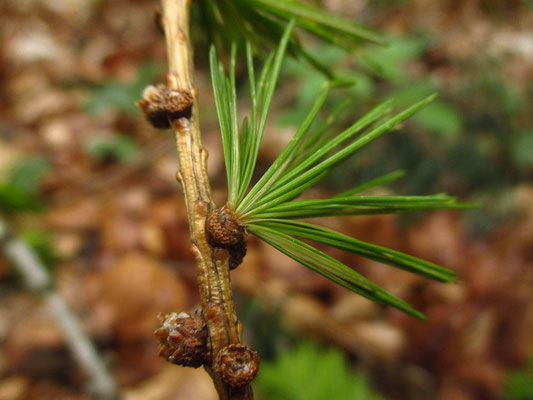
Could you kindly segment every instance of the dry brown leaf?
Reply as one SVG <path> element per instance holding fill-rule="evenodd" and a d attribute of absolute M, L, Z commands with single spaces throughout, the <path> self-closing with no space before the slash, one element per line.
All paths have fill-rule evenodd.
<path fill-rule="evenodd" d="M 188 291 L 177 275 L 157 260 L 139 252 L 135 252 L 121 257 L 102 273 L 94 272 L 89 276 L 85 291 L 85 295 L 92 306 L 95 318 L 102 324 L 111 328 L 120 340 L 128 342 L 151 337 L 158 324 L 157 315 L 185 309 L 188 303 Z"/>

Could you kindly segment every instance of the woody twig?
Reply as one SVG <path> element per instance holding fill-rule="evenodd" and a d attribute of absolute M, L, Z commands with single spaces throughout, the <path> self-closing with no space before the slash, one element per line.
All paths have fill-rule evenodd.
<path fill-rule="evenodd" d="M 224 400 L 235 399 L 253 399 L 250 383 L 257 371 L 259 361 L 256 353 L 242 344 L 242 329 L 236 315 L 230 285 L 229 267 L 232 250 L 213 242 L 208 232 L 207 217 L 215 211 L 206 168 L 207 151 L 201 145 L 198 111 L 198 93 L 193 84 L 193 56 L 189 32 L 190 0 L 162 0 L 161 22 L 165 33 L 167 48 L 169 69 L 166 86 L 150 86 L 145 91 L 139 105 L 154 126 L 160 128 L 172 127 L 176 138 L 179 167 L 177 177 L 183 188 L 188 215 L 191 241 L 191 250 L 195 257 L 201 302 L 201 312 L 192 316 L 184 313 L 167 315 L 163 320 L 163 326 L 155 332 L 162 345 L 160 354 L 176 364 L 195 366 L 203 365 L 212 378 L 220 398 Z"/>

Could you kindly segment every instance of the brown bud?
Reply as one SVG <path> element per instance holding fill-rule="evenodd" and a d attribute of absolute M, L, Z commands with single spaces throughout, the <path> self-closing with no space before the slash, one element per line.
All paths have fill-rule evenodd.
<path fill-rule="evenodd" d="M 241 264 L 246 252 L 246 243 L 244 226 L 240 224 L 232 211 L 226 206 L 220 208 L 213 210 L 208 216 L 206 224 L 206 228 L 209 240 L 212 246 L 227 249 L 230 255 L 229 264 L 231 271 Z"/>
<path fill-rule="evenodd" d="M 200 315 L 196 314 L 192 316 L 186 313 L 171 313 L 162 318 L 162 326 L 155 331 L 154 333 L 160 344 L 159 355 L 165 358 L 170 362 L 175 364 L 197 368 L 205 363 L 207 359 L 207 332 L 205 322 Z"/>
<path fill-rule="evenodd" d="M 136 103 L 142 110 L 147 118 L 154 127 L 162 129 L 168 128 L 171 126 L 170 122 L 183 117 L 190 118 L 193 102 L 193 98 L 190 92 L 170 90 L 163 85 L 152 86 L 150 85 L 143 91 L 142 99 Z"/>
<path fill-rule="evenodd" d="M 207 222 L 207 230 L 211 243 L 216 246 L 225 247 L 235 245 L 244 239 L 244 227 L 239 224 L 233 212 L 226 206 L 214 210 L 208 215 Z"/>
<path fill-rule="evenodd" d="M 215 370 L 221 377 L 223 381 L 233 387 L 238 387 L 243 386 L 251 382 L 255 377 L 258 371 L 259 365 L 259 358 L 258 354 L 245 345 L 239 344 L 231 344 L 221 349 L 216 357 L 214 366 Z"/>

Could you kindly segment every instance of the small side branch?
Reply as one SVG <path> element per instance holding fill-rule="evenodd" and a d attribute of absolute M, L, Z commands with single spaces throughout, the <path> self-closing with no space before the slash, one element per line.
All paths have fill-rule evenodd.
<path fill-rule="evenodd" d="M 32 291 L 40 295 L 50 310 L 63 331 L 68 345 L 75 359 L 87 376 L 89 381 L 88 390 L 96 399 L 111 400 L 120 398 L 118 388 L 112 376 L 108 371 L 104 362 L 100 357 L 94 345 L 83 329 L 82 325 L 60 294 L 55 291 L 46 269 L 30 247 L 19 239 L 12 235 L 6 223 L 0 218 L 0 241 L 3 252 L 23 278 L 26 286 Z"/>

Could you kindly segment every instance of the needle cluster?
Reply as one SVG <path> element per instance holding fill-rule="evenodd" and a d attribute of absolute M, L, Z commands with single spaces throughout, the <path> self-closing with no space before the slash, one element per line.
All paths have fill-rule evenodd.
<path fill-rule="evenodd" d="M 467 208 L 473 205 L 458 203 L 455 198 L 444 194 L 425 196 L 370 196 L 361 194 L 367 190 L 401 177 L 403 172 L 395 171 L 327 199 L 297 200 L 299 196 L 321 180 L 340 163 L 382 135 L 393 130 L 402 122 L 433 101 L 437 95 L 432 95 L 396 114 L 392 114 L 393 100 L 387 100 L 376 106 L 340 133 L 331 130 L 332 118 L 317 127 L 313 124 L 332 89 L 339 84 L 334 81 L 326 81 L 306 117 L 299 126 L 288 144 L 257 182 L 249 189 L 282 63 L 295 21 L 291 20 L 276 51 L 267 58 L 256 82 L 251 44 L 246 45 L 246 53 L 251 99 L 251 114 L 240 122 L 237 105 L 235 69 L 236 65 L 236 46 L 232 46 L 229 77 L 217 58 L 216 51 L 212 48 L 210 58 L 213 85 L 220 124 L 228 184 L 228 201 L 226 206 L 232 211 L 242 227 L 295 260 L 331 280 L 371 300 L 393 306 L 417 318 L 424 319 L 424 315 L 405 302 L 393 296 L 351 268 L 302 240 L 325 244 L 442 282 L 452 282 L 456 276 L 454 272 L 424 260 L 393 250 L 361 241 L 324 227 L 299 220 L 310 218 L 353 215 L 401 213 L 426 210 Z"/>

